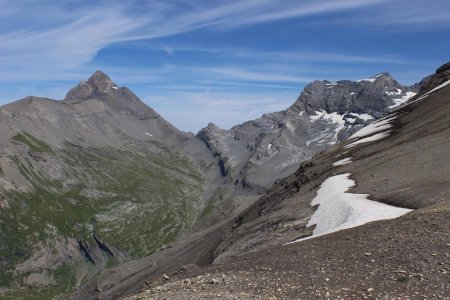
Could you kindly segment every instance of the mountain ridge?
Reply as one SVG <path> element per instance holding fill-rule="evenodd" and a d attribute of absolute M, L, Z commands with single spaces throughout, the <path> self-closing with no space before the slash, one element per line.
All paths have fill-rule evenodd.
<path fill-rule="evenodd" d="M 1 268 L 0 285 L 16 287 L 0 297 L 20 298 L 28 293 L 39 293 L 43 299 L 59 295 L 66 295 L 84 280 L 89 280 L 104 268 L 154 252 L 160 247 L 172 241 L 180 234 L 190 228 L 201 213 L 205 203 L 214 194 L 221 179 L 212 157 L 204 145 L 195 138 L 181 132 L 161 117 L 126 88 L 117 87 L 103 72 L 96 72 L 90 79 L 69 91 L 67 99 L 62 101 L 31 96 L 0 107 L 0 203 L 2 215 L 0 219 L 0 264 Z M 142 234 L 152 238 L 141 240 Z"/>
<path fill-rule="evenodd" d="M 266 114 L 257 119 L 248 121 L 234 126 L 228 130 L 223 129 L 211 123 L 196 134 L 207 146 L 212 152 L 221 166 L 222 174 L 228 175 L 242 193 L 258 193 L 267 189 L 275 182 L 275 178 L 283 177 L 292 174 L 301 162 L 311 158 L 313 154 L 322 151 L 338 142 L 346 139 L 356 130 L 364 125 L 381 117 L 387 112 L 404 103 L 417 92 L 417 86 L 406 87 L 401 85 L 388 73 L 380 73 L 369 78 L 357 81 L 343 80 L 332 82 L 325 80 L 312 82 L 305 87 L 295 102 L 284 111 Z M 269 178 L 261 174 L 272 174 Z"/>

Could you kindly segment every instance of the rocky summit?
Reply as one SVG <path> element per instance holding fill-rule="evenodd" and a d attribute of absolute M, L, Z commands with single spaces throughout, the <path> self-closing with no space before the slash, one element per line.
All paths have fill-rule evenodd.
<path fill-rule="evenodd" d="M 245 193 L 260 192 L 267 190 L 277 179 L 290 175 L 298 168 L 298 164 L 311 158 L 315 154 L 347 139 L 351 134 L 370 122 L 380 118 L 390 111 L 400 106 L 417 93 L 417 86 L 406 87 L 401 85 L 387 73 L 382 73 L 369 78 L 356 81 L 345 80 L 336 82 L 322 81 L 316 81 L 306 86 L 295 103 L 284 111 L 267 114 L 258 119 L 235 126 L 229 130 L 224 130 L 211 123 L 196 135 L 204 141 L 216 157 L 221 167 L 223 174 L 230 176 L 236 187 Z"/>
<path fill-rule="evenodd" d="M 126 87 L 119 87 L 111 81 L 109 77 L 101 71 L 97 71 L 86 81 L 82 81 L 68 92 L 63 102 L 70 104 L 79 103 L 90 99 L 94 99 L 108 105 L 109 108 L 119 112 L 132 114 L 142 119 L 156 119 L 160 117 L 156 112 L 145 104 L 139 99 Z"/>

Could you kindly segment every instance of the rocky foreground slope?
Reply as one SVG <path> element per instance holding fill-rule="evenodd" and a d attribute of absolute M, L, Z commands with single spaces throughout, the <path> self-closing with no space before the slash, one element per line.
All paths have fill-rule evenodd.
<path fill-rule="evenodd" d="M 205 204 L 214 193 L 216 182 L 221 182 L 221 175 L 213 157 L 204 145 L 196 138 L 179 131 L 136 97 L 131 91 L 112 82 L 108 76 L 98 71 L 88 81 L 82 82 L 71 90 L 63 101 L 31 97 L 0 107 L 0 299 L 48 299 L 70 293 L 84 281 L 89 280 L 101 270 L 127 260 L 149 255 L 162 246 L 171 242 L 182 232 L 189 228 L 201 214 Z"/>
<path fill-rule="evenodd" d="M 450 172 L 450 63 L 438 69 L 412 101 L 378 122 L 352 136 L 348 141 L 328 150 L 302 165 L 293 175 L 283 179 L 253 205 L 222 226 L 218 245 L 211 254 L 212 265 L 201 268 L 189 265 L 168 276 L 142 278 L 143 283 L 152 286 L 126 299 L 382 299 L 450 299 Z M 396 219 L 379 221 L 317 237 L 298 241 L 313 234 L 316 226 L 307 227 L 308 220 L 322 208 L 309 206 L 325 181 L 347 173 L 357 184 L 346 193 L 361 194 L 375 201 L 415 210 Z M 103 291 L 105 279 L 98 282 L 96 296 L 102 299 L 118 297 L 120 293 L 109 297 Z M 328 218 L 335 218 L 335 211 L 329 211 Z M 204 239 L 211 240 L 211 234 Z M 156 257 L 154 263 L 159 263 Z"/>

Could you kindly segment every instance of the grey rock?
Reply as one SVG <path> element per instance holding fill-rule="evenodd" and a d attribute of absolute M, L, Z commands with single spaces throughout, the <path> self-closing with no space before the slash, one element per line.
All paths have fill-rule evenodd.
<path fill-rule="evenodd" d="M 75 87 L 68 92 L 63 102 L 69 104 L 79 103 L 93 99 L 99 100 L 107 105 L 116 111 L 125 112 L 137 116 L 142 119 L 156 119 L 160 117 L 156 112 L 144 103 L 126 87 L 119 87 L 105 74 L 101 71 L 97 71 L 86 81 L 82 81 Z"/>
<path fill-rule="evenodd" d="M 222 129 L 211 123 L 196 134 L 207 146 L 216 158 L 223 176 L 228 176 L 235 185 L 237 193 L 245 194 L 260 193 L 266 191 L 277 179 L 290 175 L 297 169 L 301 162 L 308 160 L 315 154 L 328 148 L 346 139 L 355 131 L 367 124 L 381 117 L 387 112 L 388 108 L 403 101 L 417 91 L 417 86 L 409 87 L 401 86 L 389 73 L 381 73 L 370 78 L 354 82 L 347 80 L 333 82 L 325 81 L 316 81 L 306 86 L 295 103 L 285 111 L 277 112 L 264 115 L 260 118 L 237 125 L 228 130 Z"/>

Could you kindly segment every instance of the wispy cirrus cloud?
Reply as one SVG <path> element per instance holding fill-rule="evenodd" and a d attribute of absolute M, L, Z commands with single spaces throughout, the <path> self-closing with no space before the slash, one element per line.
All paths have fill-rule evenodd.
<path fill-rule="evenodd" d="M 0 103 L 31 94 L 62 98 L 65 90 L 77 81 L 86 78 L 96 69 L 104 69 L 117 83 L 130 85 L 155 108 L 176 118 L 201 112 L 194 121 L 183 118 L 190 129 L 199 127 L 206 117 L 216 116 L 218 123 L 225 127 L 257 115 L 291 103 L 304 84 L 315 79 L 356 79 L 382 71 L 392 71 L 411 82 L 427 72 L 434 63 L 433 53 L 427 58 L 418 59 L 407 54 L 412 40 L 403 41 L 404 51 L 392 52 L 383 48 L 396 40 L 373 41 L 374 49 L 358 40 L 366 33 L 361 28 L 369 28 L 368 34 L 377 31 L 377 40 L 394 30 L 409 32 L 426 28 L 432 32 L 450 27 L 450 3 L 446 0 L 434 0 L 432 4 L 419 0 L 318 0 L 314 1 L 280 0 L 163 0 L 95 1 L 77 0 L 55 1 L 18 0 L 14 1 L 0 0 Z M 109 60 L 102 60 L 102 52 L 118 47 Z M 335 36 L 334 30 L 349 28 L 340 39 Z M 137 48 L 144 48 L 141 58 L 132 59 Z M 230 111 L 228 119 L 218 120 L 224 116 L 216 111 Z M 354 43 L 354 47 L 346 47 L 342 41 Z M 351 39 L 344 35 L 352 36 L 357 30 L 360 35 Z M 283 39 L 277 36 L 288 35 L 285 30 L 291 34 Z M 270 27 L 275 28 L 270 35 Z"/>
<path fill-rule="evenodd" d="M 244 47 L 233 48 L 221 47 L 221 48 L 194 46 L 185 46 L 165 44 L 157 45 L 142 45 L 136 44 L 136 48 L 140 46 L 152 50 L 158 50 L 163 51 L 170 55 L 179 52 L 196 52 L 214 54 L 221 56 L 230 56 L 243 58 L 247 60 L 259 60 L 270 61 L 274 60 L 288 62 L 322 62 L 343 63 L 366 64 L 384 63 L 389 64 L 411 64 L 412 61 L 398 55 L 391 55 L 387 54 L 379 55 L 369 55 L 347 54 L 332 52 L 306 50 L 302 49 L 286 51 L 259 51 L 256 49 L 242 48 Z M 419 64 L 422 62 L 414 62 L 413 63 Z"/>
<path fill-rule="evenodd" d="M 198 1 L 191 3 L 175 1 L 151 1 L 143 3 L 142 1 L 129 1 L 126 5 L 119 1 L 103 1 L 92 3 L 72 0 L 63 2 L 19 1 L 1 1 L 0 55 L 2 68 L 13 65 L 32 68 L 38 64 L 57 70 L 76 67 L 91 60 L 103 48 L 115 43 L 130 41 L 154 39 L 178 34 L 201 28 L 233 28 L 294 18 L 308 17 L 335 12 L 359 10 L 370 7 L 371 14 L 370 18 L 346 17 L 342 21 L 376 24 L 389 24 L 393 22 L 417 23 L 450 21 L 445 1 L 436 1 L 437 5 L 424 5 L 417 2 L 407 5 L 405 1 L 359 0 L 339 1 L 335 0 L 303 1 L 290 1 L 260 0 L 234 1 L 223 2 L 215 1 Z M 335 59 L 354 59 L 344 56 L 339 56 Z M 395 8 L 386 10 L 386 6 Z M 313 60 L 315 55 L 309 55 Z"/>
<path fill-rule="evenodd" d="M 431 25 L 436 30 L 442 29 L 442 26 L 446 27 L 450 26 L 450 2 L 445 0 L 437 0 L 432 2 L 399 0 L 400 1 L 390 1 L 387 6 L 388 8 L 380 6 L 376 6 L 372 9 L 361 14 L 349 17 L 346 22 L 363 25 L 384 26 L 390 26 L 401 25 L 397 30 L 410 31 L 429 29 Z M 345 22 L 344 20 L 340 20 L 341 24 Z"/>

